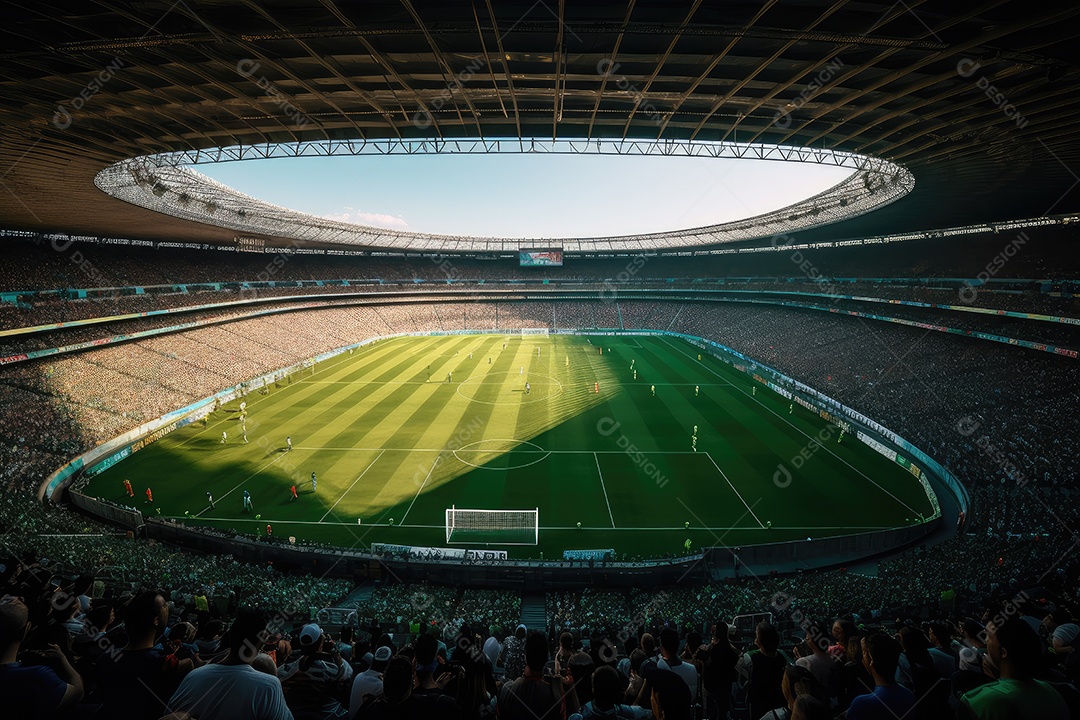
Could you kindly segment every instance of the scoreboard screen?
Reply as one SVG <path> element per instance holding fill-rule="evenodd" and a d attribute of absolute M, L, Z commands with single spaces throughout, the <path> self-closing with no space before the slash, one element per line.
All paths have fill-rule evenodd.
<path fill-rule="evenodd" d="M 521 249 L 519 252 L 519 267 L 557 267 L 563 265 L 563 254 L 561 249 Z"/>

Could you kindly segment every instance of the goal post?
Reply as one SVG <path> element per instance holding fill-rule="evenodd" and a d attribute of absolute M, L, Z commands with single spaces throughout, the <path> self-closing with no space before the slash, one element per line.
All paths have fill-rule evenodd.
<path fill-rule="evenodd" d="M 538 544 L 538 509 L 522 510 L 503 510 L 459 509 L 454 506 L 445 510 L 446 543 L 475 544 L 532 545 Z"/>

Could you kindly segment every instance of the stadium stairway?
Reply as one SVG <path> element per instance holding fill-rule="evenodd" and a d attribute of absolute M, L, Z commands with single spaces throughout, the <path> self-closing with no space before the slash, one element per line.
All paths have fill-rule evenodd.
<path fill-rule="evenodd" d="M 526 626 L 529 630 L 540 629 L 547 633 L 546 595 L 541 594 L 522 595 L 521 612 L 521 617 L 520 622 Z"/>
<path fill-rule="evenodd" d="M 338 606 L 345 608 L 360 608 L 368 605 L 370 601 L 375 585 L 374 582 L 369 580 L 355 587 Z"/>

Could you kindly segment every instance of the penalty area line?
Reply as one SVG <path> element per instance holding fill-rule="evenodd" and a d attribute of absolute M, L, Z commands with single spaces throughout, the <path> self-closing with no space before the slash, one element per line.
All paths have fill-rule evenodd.
<path fill-rule="evenodd" d="M 765 526 L 753 511 L 750 505 L 747 504 L 745 500 L 732 483 L 726 474 L 714 460 L 709 452 L 705 452 L 705 456 L 709 459 L 733 491 L 744 505 L 751 515 L 763 530 Z"/>
<path fill-rule="evenodd" d="M 411 511 L 416 501 L 426 485 L 426 484 L 442 456 L 442 451 L 436 457 L 424 480 L 413 499 L 402 518 L 401 523 L 403 524 L 406 518 Z"/>
<path fill-rule="evenodd" d="M 340 501 L 342 499 L 350 492 L 355 485 L 374 465 L 378 460 L 384 454 L 385 450 L 377 455 L 371 462 L 344 492 L 339 497 L 334 503 L 319 520 L 320 523 L 329 515 Z"/>
<path fill-rule="evenodd" d="M 600 467 L 599 461 L 597 453 L 593 452 L 600 481 L 611 523 L 612 529 L 616 528 L 613 517 L 612 510 L 610 504 L 602 471 Z"/>
<path fill-rule="evenodd" d="M 912 513 L 919 515 L 919 512 L 853 465 L 824 444 L 820 445 L 827 453 L 842 463 L 904 507 Z M 767 411 L 792 428 L 809 440 L 815 439 L 809 434 L 765 404 L 751 393 L 748 393 L 739 386 L 732 384 L 734 389 L 757 403 L 763 409 Z M 693 357 L 666 339 L 663 341 L 677 351 L 688 357 Z M 718 377 L 723 377 L 713 369 L 706 367 L 705 369 Z"/>

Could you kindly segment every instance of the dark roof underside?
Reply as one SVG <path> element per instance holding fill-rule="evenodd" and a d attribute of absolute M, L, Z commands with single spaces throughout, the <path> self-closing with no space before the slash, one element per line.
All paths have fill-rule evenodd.
<path fill-rule="evenodd" d="M 92 185 L 97 170 L 123 157 L 168 150 L 299 140 L 402 137 L 685 138 L 823 147 L 871 154 L 904 164 L 916 175 L 916 191 L 887 209 L 805 235 L 848 237 L 1076 211 L 1080 206 L 1080 69 L 1077 65 L 1080 3 L 937 0 L 899 2 L 687 2 L 568 3 L 557 0 L 506 2 L 275 0 L 71 0 L 3 2 L 0 53 L 0 227 L 231 243 L 234 232 L 161 216 L 107 197 Z"/>

